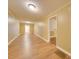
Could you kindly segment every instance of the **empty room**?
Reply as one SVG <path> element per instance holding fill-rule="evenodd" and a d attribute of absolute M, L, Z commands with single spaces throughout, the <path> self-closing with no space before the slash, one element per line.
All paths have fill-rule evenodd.
<path fill-rule="evenodd" d="M 8 59 L 71 59 L 71 1 L 69 0 L 8 0 Z"/>

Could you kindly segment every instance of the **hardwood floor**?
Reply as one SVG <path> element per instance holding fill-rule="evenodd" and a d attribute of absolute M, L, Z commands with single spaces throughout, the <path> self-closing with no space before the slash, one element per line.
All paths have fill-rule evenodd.
<path fill-rule="evenodd" d="M 58 49 L 56 49 L 55 45 L 50 43 L 47 43 L 42 40 L 36 36 L 32 34 L 32 35 L 27 34 L 25 35 L 19 36 L 16 40 L 11 43 L 8 48 L 8 58 L 11 59 L 69 59 L 64 57 L 66 56 L 62 55 L 61 56 L 57 55 L 60 53 L 57 54 Z"/>

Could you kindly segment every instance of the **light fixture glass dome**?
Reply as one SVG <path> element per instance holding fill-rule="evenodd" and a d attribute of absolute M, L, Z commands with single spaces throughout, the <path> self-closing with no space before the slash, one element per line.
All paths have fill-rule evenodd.
<path fill-rule="evenodd" d="M 28 10 L 36 12 L 38 11 L 38 8 L 36 4 L 32 2 L 26 2 L 26 6 L 28 9 Z"/>
<path fill-rule="evenodd" d="M 37 7 L 33 4 L 28 4 L 28 8 L 33 11 L 37 11 Z"/>
<path fill-rule="evenodd" d="M 31 9 L 35 9 L 36 7 L 36 6 L 32 4 L 28 4 L 28 7 Z"/>

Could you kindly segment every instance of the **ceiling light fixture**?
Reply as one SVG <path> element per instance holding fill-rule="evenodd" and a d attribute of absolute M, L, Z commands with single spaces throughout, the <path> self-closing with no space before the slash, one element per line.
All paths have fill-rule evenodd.
<path fill-rule="evenodd" d="M 37 5 L 32 2 L 27 2 L 26 5 L 27 8 L 32 11 L 37 12 L 38 10 L 38 9 Z"/>
<path fill-rule="evenodd" d="M 36 6 L 32 4 L 28 4 L 28 7 L 32 10 L 33 10 L 37 7 Z"/>
<path fill-rule="evenodd" d="M 37 7 L 33 4 L 28 4 L 28 8 L 32 11 L 37 11 Z"/>

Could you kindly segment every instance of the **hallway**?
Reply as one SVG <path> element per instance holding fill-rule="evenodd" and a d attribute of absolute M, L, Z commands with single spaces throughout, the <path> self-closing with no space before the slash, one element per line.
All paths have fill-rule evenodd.
<path fill-rule="evenodd" d="M 9 9 L 8 14 L 8 54 L 9 59 L 71 59 L 71 1 L 69 0 L 8 0 L 8 11 Z"/>
<path fill-rule="evenodd" d="M 58 55 L 57 50 L 54 44 L 48 43 L 45 42 L 33 34 L 29 35 L 31 34 L 26 34 L 21 36 L 20 36 L 14 41 L 9 45 L 9 50 L 8 48 L 9 54 L 8 52 L 9 56 L 9 59 L 65 59 L 65 55 L 61 53 L 61 55 L 59 55 L 60 53 Z"/>

